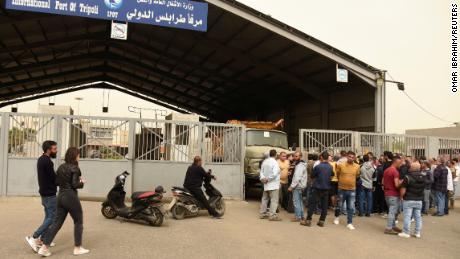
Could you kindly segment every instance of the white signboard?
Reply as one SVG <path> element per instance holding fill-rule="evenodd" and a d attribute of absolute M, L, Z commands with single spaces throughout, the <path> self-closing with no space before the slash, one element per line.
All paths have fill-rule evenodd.
<path fill-rule="evenodd" d="M 346 69 L 342 69 L 337 67 L 337 82 L 341 82 L 346 83 L 348 82 L 348 71 Z"/>
<path fill-rule="evenodd" d="M 111 38 L 114 39 L 123 40 L 127 40 L 128 30 L 128 25 L 127 23 L 123 23 L 117 22 L 112 21 L 111 32 Z"/>
<path fill-rule="evenodd" d="M 264 131 L 264 136 L 265 138 L 269 138 L 270 136 L 270 132 Z"/>

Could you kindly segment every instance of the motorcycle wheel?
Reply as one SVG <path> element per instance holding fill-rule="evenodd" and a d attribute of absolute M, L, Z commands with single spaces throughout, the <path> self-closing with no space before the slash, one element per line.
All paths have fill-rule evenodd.
<path fill-rule="evenodd" d="M 101 212 L 104 217 L 108 219 L 113 219 L 117 217 L 117 214 L 113 207 L 109 205 L 105 205 L 101 207 Z"/>
<path fill-rule="evenodd" d="M 222 216 L 223 216 L 225 212 L 225 203 L 223 199 L 222 198 L 218 200 L 220 201 L 217 201 L 215 205 L 215 209 L 221 217 Z"/>
<path fill-rule="evenodd" d="M 164 220 L 164 216 L 158 208 L 151 208 L 152 215 L 153 213 L 156 219 L 157 220 L 151 221 L 148 223 L 151 224 L 149 225 L 158 227 L 162 225 Z"/>
<path fill-rule="evenodd" d="M 185 218 L 186 212 L 186 208 L 185 208 L 182 206 L 175 204 L 171 209 L 172 214 L 173 218 L 177 220 L 181 220 Z"/>

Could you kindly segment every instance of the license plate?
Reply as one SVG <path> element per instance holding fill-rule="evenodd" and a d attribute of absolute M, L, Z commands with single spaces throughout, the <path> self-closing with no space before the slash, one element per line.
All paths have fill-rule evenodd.
<path fill-rule="evenodd" d="M 170 211 L 175 204 L 176 204 L 177 200 L 176 198 L 173 198 L 170 204 L 168 205 L 167 210 L 168 211 Z"/>

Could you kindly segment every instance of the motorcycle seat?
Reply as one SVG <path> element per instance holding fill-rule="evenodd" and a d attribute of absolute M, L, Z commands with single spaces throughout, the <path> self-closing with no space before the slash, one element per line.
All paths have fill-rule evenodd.
<path fill-rule="evenodd" d="M 136 192 L 132 193 L 131 198 L 133 200 L 147 198 L 155 195 L 156 193 L 152 191 L 148 191 L 146 192 Z"/>
<path fill-rule="evenodd" d="M 171 188 L 175 189 L 189 193 L 190 191 L 187 189 L 183 187 L 179 187 L 175 186 Z"/>

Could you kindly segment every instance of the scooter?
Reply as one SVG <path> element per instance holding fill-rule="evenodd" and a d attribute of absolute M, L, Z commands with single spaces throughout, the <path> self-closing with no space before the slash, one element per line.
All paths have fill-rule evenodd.
<path fill-rule="evenodd" d="M 128 219 L 144 221 L 153 226 L 161 226 L 164 220 L 164 213 L 162 210 L 162 202 L 163 194 L 165 193 L 162 186 L 156 187 L 154 192 L 150 191 L 142 192 L 135 192 L 131 194 L 132 204 L 131 208 L 125 205 L 125 198 L 126 194 L 124 187 L 126 179 L 129 173 L 125 171 L 115 178 L 115 184 L 109 192 L 106 199 L 102 204 L 101 212 L 104 217 L 110 219 L 116 218 L 117 216 Z"/>
<path fill-rule="evenodd" d="M 183 219 L 189 216 L 197 216 L 200 210 L 204 210 L 206 209 L 203 204 L 196 199 L 186 188 L 180 187 L 172 187 L 172 191 L 173 199 L 169 205 L 167 210 L 171 212 L 173 218 L 177 220 Z M 208 201 L 209 201 L 211 207 L 212 207 L 218 212 L 219 216 L 223 216 L 225 212 L 225 203 L 222 195 L 211 183 L 211 179 L 215 178 L 211 175 L 211 170 L 208 171 L 209 177 L 205 178 L 204 184 L 205 192 L 209 197 Z"/>

